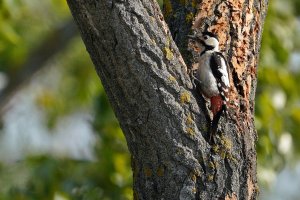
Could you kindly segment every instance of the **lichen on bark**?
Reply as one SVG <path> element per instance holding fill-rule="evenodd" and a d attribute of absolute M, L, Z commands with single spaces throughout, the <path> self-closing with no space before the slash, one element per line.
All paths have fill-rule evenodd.
<path fill-rule="evenodd" d="M 186 1 L 165 0 L 165 20 L 156 1 L 138 0 L 117 1 L 113 0 L 68 0 L 69 6 L 80 30 L 81 35 L 124 133 L 132 158 L 134 199 L 253 199 L 257 197 L 255 140 L 256 136 L 253 121 L 253 114 L 254 96 L 256 84 L 256 71 L 261 31 L 261 27 L 266 10 L 266 2 L 256 0 L 206 1 L 198 1 L 194 0 Z M 201 94 L 194 89 L 187 73 L 189 66 L 189 54 L 186 50 L 187 44 L 186 36 L 192 28 L 201 30 L 208 29 L 217 33 L 221 39 L 221 47 L 230 63 L 232 79 L 232 89 L 231 94 L 232 106 L 229 120 L 221 119 L 222 124 L 213 145 L 209 140 L 209 131 L 210 121 L 209 110 Z M 238 8 L 243 10 L 237 14 Z"/>

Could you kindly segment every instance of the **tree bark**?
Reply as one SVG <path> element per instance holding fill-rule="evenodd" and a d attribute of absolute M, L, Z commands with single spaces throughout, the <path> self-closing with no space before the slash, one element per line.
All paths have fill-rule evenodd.
<path fill-rule="evenodd" d="M 258 192 L 256 176 L 256 159 L 255 142 L 257 137 L 253 121 L 256 74 L 262 28 L 267 6 L 267 0 L 194 1 L 176 1 L 169 0 L 165 1 L 165 17 L 170 26 L 170 31 L 156 1 L 142 0 L 68 0 L 69 7 L 79 28 L 84 42 L 93 62 L 126 138 L 129 150 L 132 156 L 133 183 L 134 199 L 256 199 Z M 201 95 L 193 88 L 186 69 L 191 68 L 188 53 L 185 49 L 187 45 L 186 35 L 191 29 L 202 30 L 209 30 L 217 33 L 220 39 L 221 48 L 230 63 L 231 73 L 231 83 L 229 119 L 222 118 L 220 127 L 213 143 L 209 142 L 210 113 L 209 109 Z"/>

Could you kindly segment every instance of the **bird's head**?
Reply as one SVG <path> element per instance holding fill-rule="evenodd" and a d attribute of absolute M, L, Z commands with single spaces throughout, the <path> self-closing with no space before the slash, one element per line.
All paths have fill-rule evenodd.
<path fill-rule="evenodd" d="M 207 32 L 203 32 L 200 36 L 200 34 L 193 35 L 189 35 L 188 37 L 196 41 L 196 42 L 200 42 L 202 46 L 204 46 L 205 49 L 208 50 L 218 51 L 219 49 L 219 41 L 217 36 L 213 33 L 206 31 Z"/>

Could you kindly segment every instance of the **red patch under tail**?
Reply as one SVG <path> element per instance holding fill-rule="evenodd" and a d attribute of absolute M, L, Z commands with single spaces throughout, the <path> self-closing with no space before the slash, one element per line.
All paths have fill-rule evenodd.
<path fill-rule="evenodd" d="M 223 103 L 224 102 L 221 96 L 215 96 L 210 98 L 211 104 L 211 110 L 213 113 L 213 118 L 211 126 L 211 130 L 210 137 L 209 141 L 211 141 L 213 134 L 214 136 L 218 128 L 219 119 L 220 119 L 222 113 Z"/>
<path fill-rule="evenodd" d="M 217 116 L 215 115 L 221 110 L 223 105 L 223 101 L 221 96 L 215 96 L 210 98 L 211 105 L 211 109 L 213 113 L 213 116 Z"/>

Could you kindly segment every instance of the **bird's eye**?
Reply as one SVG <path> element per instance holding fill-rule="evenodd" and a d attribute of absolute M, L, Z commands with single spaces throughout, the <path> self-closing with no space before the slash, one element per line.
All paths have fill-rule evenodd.
<path fill-rule="evenodd" d="M 204 39 L 207 40 L 208 38 L 208 36 L 204 36 Z"/>

